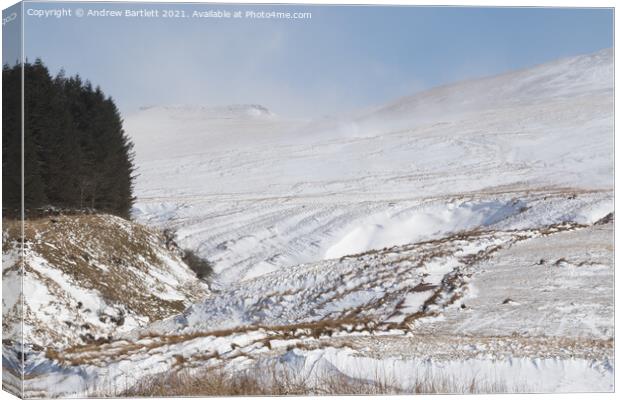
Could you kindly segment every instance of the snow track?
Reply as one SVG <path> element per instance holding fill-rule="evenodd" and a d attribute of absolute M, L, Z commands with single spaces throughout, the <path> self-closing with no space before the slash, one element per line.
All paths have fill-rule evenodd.
<path fill-rule="evenodd" d="M 318 122 L 291 121 L 251 106 L 212 108 L 188 106 L 150 108 L 127 118 L 126 129 L 135 141 L 139 171 L 135 217 L 141 221 L 178 230 L 181 245 L 195 249 L 213 262 L 222 284 L 255 277 L 286 267 L 377 246 L 393 245 L 423 239 L 431 234 L 469 228 L 476 223 L 487 223 L 480 211 L 466 224 L 467 201 L 508 203 L 514 198 L 524 201 L 532 193 L 570 196 L 572 192 L 610 190 L 612 184 L 613 102 L 612 51 L 604 50 L 597 53 L 567 59 L 508 74 L 436 88 L 346 120 L 328 119 Z M 412 212 L 411 223 L 399 223 L 396 214 Z M 413 218 L 418 208 L 427 206 L 429 215 Z M 455 216 L 442 216 L 451 203 L 455 208 Z"/>
<path fill-rule="evenodd" d="M 582 246 L 608 241 L 609 221 L 590 226 L 566 223 L 534 229 L 503 231 L 468 231 L 442 238 L 293 267 L 286 276 L 275 273 L 237 284 L 194 305 L 181 315 L 153 324 L 146 329 L 132 332 L 108 344 L 71 348 L 53 357 L 57 371 L 44 379 L 59 379 L 57 374 L 82 375 L 84 387 L 105 368 L 107 378 L 118 383 L 125 379 L 135 382 L 141 377 L 170 370 L 223 366 L 242 369 L 258 360 L 278 360 L 279 365 L 307 369 L 308 360 L 322 359 L 321 369 L 336 367 L 341 373 L 356 379 L 373 379 L 372 374 L 383 370 L 382 380 L 398 374 L 396 382 L 404 388 L 416 377 L 443 372 L 459 382 L 470 382 L 474 371 L 480 379 L 502 383 L 507 390 L 608 390 L 612 388 L 613 366 L 613 321 L 609 316 L 611 308 L 592 314 L 589 322 L 559 320 L 553 314 L 570 302 L 579 309 L 589 310 L 590 305 L 607 302 L 607 298 L 595 299 L 593 294 L 611 297 L 611 281 L 606 274 L 592 274 L 598 267 L 612 274 L 608 246 L 604 244 L 588 253 L 582 252 Z M 539 270 L 557 282 L 574 277 L 574 268 L 581 268 L 591 280 L 574 282 L 568 292 L 562 283 L 555 287 L 520 282 L 520 266 Z M 563 254 L 573 267 L 552 263 L 539 264 L 532 260 L 531 246 L 548 248 L 547 256 L 551 261 Z M 550 293 L 544 301 L 532 296 L 523 297 L 527 288 Z M 530 328 L 527 332 L 512 332 L 509 325 L 520 321 Z M 513 302 L 502 301 L 506 293 L 503 284 L 512 287 Z M 547 305 L 550 314 L 539 308 L 540 314 L 530 313 L 535 304 Z M 531 260 L 514 263 L 514 255 Z M 547 332 L 556 332 L 560 336 L 546 336 Z M 483 297 L 478 282 L 484 285 Z"/>
<path fill-rule="evenodd" d="M 180 246 L 193 249 L 213 263 L 217 277 L 205 297 L 174 316 L 116 335 L 109 342 L 68 347 L 56 352 L 31 351 L 28 357 L 28 392 L 37 395 L 99 395 L 159 373 L 223 368 L 232 373 L 275 363 L 300 375 L 340 374 L 359 381 L 389 379 L 406 392 L 419 377 L 442 376 L 461 387 L 481 378 L 491 391 L 614 391 L 613 258 L 613 51 L 604 50 L 511 73 L 434 88 L 355 116 L 314 121 L 290 121 L 257 105 L 221 107 L 174 106 L 149 108 L 127 118 L 126 131 L 135 140 L 139 173 L 133 215 L 139 222 L 176 231 Z"/>

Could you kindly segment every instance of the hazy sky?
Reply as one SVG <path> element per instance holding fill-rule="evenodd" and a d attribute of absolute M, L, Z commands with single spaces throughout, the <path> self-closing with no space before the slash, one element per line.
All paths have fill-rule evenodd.
<path fill-rule="evenodd" d="M 54 73 L 62 67 L 70 74 L 80 73 L 114 98 L 123 112 L 128 113 L 144 105 L 173 104 L 202 104 L 211 105 L 259 103 L 279 114 L 308 117 L 349 111 L 384 103 L 429 87 L 466 78 L 482 76 L 533 65 L 561 57 L 591 52 L 613 46 L 613 15 L 610 9 L 481 8 L 318 6 L 199 5 L 126 3 L 122 4 L 26 3 L 25 9 L 81 8 L 98 10 L 153 9 L 178 9 L 186 12 L 214 10 L 244 10 L 310 11 L 313 19 L 302 20 L 88 17 L 39 18 L 34 16 L 25 16 L 25 54 L 31 60 L 40 56 Z"/>

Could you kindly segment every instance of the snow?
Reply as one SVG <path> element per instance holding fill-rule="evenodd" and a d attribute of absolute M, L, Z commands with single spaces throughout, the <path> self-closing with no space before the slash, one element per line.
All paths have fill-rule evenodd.
<path fill-rule="evenodd" d="M 419 210 L 405 210 L 393 216 L 386 212 L 372 216 L 365 221 L 355 221 L 361 225 L 354 228 L 335 244 L 326 251 L 325 258 L 337 258 L 345 255 L 360 253 L 364 251 L 396 245 L 401 245 L 430 239 L 453 232 L 470 229 L 474 227 L 491 225 L 495 222 L 503 219 L 512 214 L 518 213 L 525 203 L 516 201 L 505 204 L 497 200 L 493 201 L 476 203 L 470 202 L 441 204 L 424 207 Z"/>
<path fill-rule="evenodd" d="M 613 108 L 612 51 L 606 51 L 567 59 L 504 75 L 440 87 L 402 99 L 371 112 L 352 117 L 316 122 L 292 121 L 273 115 L 248 116 L 248 112 L 233 112 L 228 109 L 185 106 L 152 108 L 126 117 L 126 130 L 135 142 L 139 177 L 136 186 L 138 200 L 133 215 L 140 221 L 177 230 L 181 246 L 193 248 L 213 262 L 223 285 L 240 279 L 249 279 L 289 266 L 379 246 L 394 245 L 431 234 L 472 226 L 491 216 L 473 208 L 478 203 L 494 208 L 494 202 L 508 205 L 513 197 L 525 201 L 527 195 L 577 191 L 609 191 L 612 187 Z M 410 222 L 402 220 L 398 213 L 417 213 L 425 205 L 430 215 L 413 215 Z M 449 204 L 469 201 L 475 204 L 449 211 Z M 355 126 L 355 135 L 342 127 Z"/>
<path fill-rule="evenodd" d="M 516 349 L 531 336 L 588 337 L 602 343 L 612 336 L 610 270 L 609 233 L 602 228 L 579 230 L 575 224 L 591 225 L 613 211 L 613 52 L 605 51 L 562 60 L 503 75 L 448 85 L 410 96 L 359 115 L 306 122 L 261 116 L 248 127 L 248 116 L 226 118 L 225 125 L 215 112 L 185 108 L 183 120 L 161 111 L 155 124 L 140 114 L 128 118 L 128 131 L 135 139 L 140 171 L 135 217 L 145 222 L 176 229 L 182 245 L 196 249 L 214 263 L 222 292 L 190 307 L 183 316 L 150 326 L 154 332 L 199 331 L 257 324 L 277 325 L 334 319 L 353 309 L 387 324 L 401 324 L 412 314 L 428 309 L 432 313 L 414 322 L 406 333 L 481 338 L 468 346 L 485 349 L 484 337 L 509 336 L 492 351 L 482 351 L 482 359 L 455 354 L 441 358 L 436 355 L 444 340 L 411 352 L 408 360 L 392 360 L 379 350 L 371 358 L 320 349 L 316 355 L 299 350 L 299 358 L 326 358 L 351 377 L 362 366 L 400 365 L 395 372 L 445 373 L 465 382 L 474 376 L 505 380 L 511 387 L 534 391 L 611 390 L 614 369 L 607 349 L 587 348 L 577 357 L 567 356 L 565 344 L 547 343 L 523 346 L 538 349 L 536 353 Z M 455 278 L 457 287 L 439 296 L 438 305 L 424 306 L 435 291 L 419 289 L 441 285 Z M 334 337 L 369 337 L 363 327 L 350 333 L 334 332 Z M 438 246 L 436 253 L 408 245 L 422 240 Z M 508 359 L 487 359 L 490 354 L 509 352 Z M 469 259 L 486 254 L 492 259 L 469 264 Z M 175 136 L 169 136 L 167 121 L 174 121 Z M 440 241 L 459 233 L 466 235 L 460 240 Z M 473 231 L 488 233 L 488 237 L 468 237 Z M 389 327 L 375 335 L 400 330 Z M 540 257 L 548 260 L 541 272 Z M 349 359 L 358 361 L 355 367 L 347 365 Z M 566 257 L 556 267 L 548 264 Z M 411 377 L 400 376 L 404 385 Z"/>
<path fill-rule="evenodd" d="M 586 224 L 590 224 L 595 222 L 601 219 L 614 211 L 614 203 L 612 199 L 607 199 L 598 203 L 586 205 L 578 211 L 574 218 L 575 221 Z"/>
<path fill-rule="evenodd" d="M 606 339 L 613 339 L 613 253 L 608 249 L 613 248 L 612 226 L 605 225 L 575 231 L 561 233 L 515 244 L 498 252 L 491 260 L 476 266 L 476 273 L 468 283 L 473 290 L 473 297 L 466 293 L 460 301 L 467 306 L 466 312 L 457 309 L 444 312 L 444 322 L 438 322 L 427 328 L 435 332 L 445 330 L 463 335 L 486 336 L 513 334 L 521 336 L 548 336 Z"/>
<path fill-rule="evenodd" d="M 59 216 L 26 222 L 26 240 L 28 244 L 24 254 L 24 276 L 15 264 L 18 260 L 16 252 L 17 247 L 14 226 L 5 227 L 5 242 L 14 249 L 3 254 L 6 281 L 14 283 L 13 290 L 19 291 L 20 285 L 24 293 L 23 326 L 15 312 L 21 308 L 19 293 L 8 297 L 8 290 L 3 298 L 3 313 L 6 323 L 3 327 L 5 335 L 11 333 L 14 340 L 32 345 L 57 348 L 80 344 L 91 338 L 106 338 L 116 332 L 130 331 L 146 325 L 156 313 L 173 313 L 168 307 L 175 302 L 188 305 L 207 293 L 206 285 L 197 282 L 194 273 L 175 255 L 163 248 L 156 234 L 125 220 L 112 216 L 99 215 L 95 216 Z M 136 304 L 136 298 L 147 295 L 158 307 Z M 132 251 L 143 250 L 123 259 L 123 245 Z M 121 291 L 109 285 L 121 286 L 127 293 Z M 141 293 L 130 293 L 137 289 Z"/>
<path fill-rule="evenodd" d="M 603 218 L 613 212 L 613 52 L 605 50 L 493 77 L 441 86 L 356 115 L 313 121 L 288 120 L 257 105 L 214 106 L 152 106 L 126 118 L 126 130 L 135 142 L 138 173 L 134 218 L 153 227 L 174 229 L 181 247 L 192 249 L 213 262 L 216 273 L 213 289 L 181 313 L 115 335 L 110 343 L 75 350 L 52 362 L 35 353 L 29 364 L 46 371 L 28 382 L 33 393 L 41 386 L 58 395 L 100 395 L 102 382 L 131 385 L 143 377 L 175 369 L 175 355 L 183 355 L 188 371 L 220 366 L 235 372 L 273 362 L 314 379 L 331 373 L 364 380 L 389 379 L 405 390 L 421 379 L 450 380 L 452 390 L 466 389 L 474 379 L 490 391 L 613 391 L 614 366 L 613 283 L 613 222 Z M 148 287 L 157 284 L 159 298 L 173 300 L 187 295 L 185 284 L 192 282 L 181 265 L 160 248 L 157 253 L 166 268 L 141 274 Z M 36 280 L 28 290 L 43 290 Z M 64 286 L 78 297 L 88 295 Z M 45 305 L 55 301 L 43 295 Z"/>
<path fill-rule="evenodd" d="M 613 391 L 613 369 L 603 363 L 580 360 L 511 358 L 505 360 L 474 359 L 447 361 L 435 361 L 431 359 L 416 359 L 388 358 L 378 359 L 360 356 L 356 351 L 329 348 L 307 352 L 293 350 L 279 360 L 307 379 L 318 379 L 326 374 L 341 373 L 348 377 L 365 381 L 373 381 L 380 377 L 383 383 L 396 385 L 402 389 L 411 391 L 416 384 L 424 381 L 449 382 L 452 387 L 459 387 L 466 392 L 473 382 L 480 387 L 490 387 L 497 386 L 500 392 L 545 392 L 550 393 L 581 392 L 587 387 L 589 392 L 604 392 Z"/>

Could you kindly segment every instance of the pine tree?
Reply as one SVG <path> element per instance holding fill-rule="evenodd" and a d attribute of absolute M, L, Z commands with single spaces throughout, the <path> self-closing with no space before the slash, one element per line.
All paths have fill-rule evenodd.
<path fill-rule="evenodd" d="M 54 117 L 47 108 L 47 100 L 54 95 L 51 85 L 51 78 L 47 69 L 39 58 L 32 64 L 26 63 L 23 83 L 24 97 L 23 155 L 24 161 L 23 167 L 24 179 L 24 206 L 26 211 L 41 207 L 47 204 L 45 175 L 50 155 L 46 145 L 47 139 L 53 134 L 48 127 Z"/>
<path fill-rule="evenodd" d="M 18 64 L 12 67 L 5 65 L 3 67 L 3 88 L 2 92 L 3 100 L 2 108 L 3 114 L 2 127 L 3 131 L 2 138 L 2 199 L 3 209 L 13 215 L 18 215 L 21 207 L 21 156 L 22 152 L 21 145 L 21 68 Z"/>
<path fill-rule="evenodd" d="M 37 59 L 34 63 L 24 63 L 24 145 L 23 149 L 25 206 L 28 211 L 48 205 L 74 209 L 92 208 L 128 218 L 134 199 L 132 193 L 134 174 L 132 143 L 124 133 L 120 114 L 113 100 L 105 95 L 100 88 L 94 88 L 78 76 L 66 78 L 62 71 L 53 79 L 41 60 Z M 18 210 L 21 203 L 21 158 L 22 154 L 21 137 L 21 65 L 3 67 L 3 210 Z"/>

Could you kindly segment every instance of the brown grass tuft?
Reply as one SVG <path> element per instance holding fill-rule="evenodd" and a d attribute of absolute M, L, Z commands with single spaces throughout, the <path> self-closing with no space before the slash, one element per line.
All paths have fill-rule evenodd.
<path fill-rule="evenodd" d="M 325 395 L 375 395 L 398 394 L 443 394 L 500 393 L 510 392 L 508 387 L 501 382 L 481 382 L 475 378 L 470 381 L 460 382 L 454 377 L 444 376 L 427 376 L 414 379 L 412 384 L 406 388 L 402 388 L 395 379 L 377 372 L 372 380 L 355 379 L 338 372 L 321 373 L 312 379 L 303 376 L 290 369 L 272 364 L 261 367 L 255 366 L 244 371 L 228 372 L 222 369 L 212 369 L 200 372 L 184 370 L 174 373 L 161 374 L 142 379 L 131 387 L 114 395 L 133 397 L 212 396 L 240 396 Z"/>

